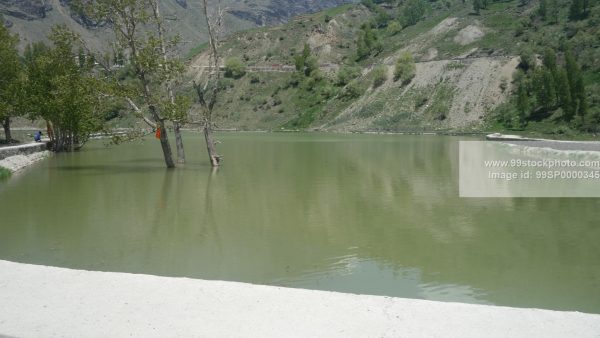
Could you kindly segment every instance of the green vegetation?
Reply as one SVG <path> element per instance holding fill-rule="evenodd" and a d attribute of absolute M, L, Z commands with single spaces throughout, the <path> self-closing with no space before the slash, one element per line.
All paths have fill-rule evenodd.
<path fill-rule="evenodd" d="M 334 127 L 343 120 L 343 129 L 384 129 L 386 121 L 395 124 L 390 129 L 441 129 L 479 130 L 483 129 L 554 132 L 567 130 L 576 133 L 597 133 L 600 128 L 600 27 L 600 5 L 597 1 L 517 0 L 438 0 L 376 1 L 364 0 L 361 4 L 349 5 L 295 18 L 287 24 L 234 33 L 221 41 L 220 50 L 226 52 L 224 77 L 215 86 L 225 94 L 215 104 L 215 119 L 223 126 L 253 129 L 294 129 Z M 170 105 L 167 87 L 171 84 L 182 93 L 192 93 L 189 84 L 196 78 L 179 79 L 181 72 L 171 79 L 162 77 L 164 69 L 151 75 L 151 88 L 162 119 L 176 121 L 186 106 L 185 94 L 177 107 Z M 141 80 L 125 48 L 120 48 L 110 58 L 121 67 L 116 76 L 109 76 L 147 112 L 150 107 L 139 85 Z M 99 122 L 100 126 L 107 118 L 128 116 L 113 98 Z M 280 72 L 246 72 L 248 67 L 271 67 Z M 386 114 L 364 113 L 378 111 L 368 106 L 380 106 L 385 101 Z M 195 62 L 207 59 L 208 44 L 196 49 L 204 55 Z M 479 86 L 488 94 L 464 93 Z M 393 73 L 393 82 L 388 80 L 388 69 L 393 60 Z M 515 57 L 520 57 L 518 71 L 514 71 Z M 162 57 L 147 50 L 154 60 Z M 75 54 L 79 53 L 78 46 L 74 45 Z M 149 47 L 150 40 L 142 40 Z"/>
<path fill-rule="evenodd" d="M 54 151 L 73 151 L 83 146 L 91 133 L 101 130 L 106 120 L 110 118 L 106 113 L 108 109 L 106 101 L 101 99 L 106 92 L 105 82 L 99 78 L 95 70 L 95 58 L 84 52 L 80 43 L 81 38 L 68 30 L 63 26 L 55 26 L 49 36 L 54 47 L 48 47 L 41 43 L 27 46 L 23 57 L 19 56 L 16 47 L 18 37 L 7 35 L 4 27 L 0 27 L 0 65 L 1 78 L 9 81 L 0 81 L 0 111 L 8 142 L 11 138 L 10 127 L 10 118 L 17 116 L 25 116 L 31 119 L 44 119 L 48 124 Z"/>
<path fill-rule="evenodd" d="M 5 142 L 9 143 L 13 142 L 10 128 L 11 118 L 24 114 L 23 105 L 24 101 L 23 90 L 24 83 L 23 66 L 19 59 L 19 56 L 16 47 L 19 39 L 18 36 L 13 36 L 3 24 L 0 24 L 0 120 L 3 126 L 5 134 Z M 2 16 L 0 16 L 0 23 L 3 22 Z"/>
<path fill-rule="evenodd" d="M 357 55 L 356 59 L 359 61 L 364 59 L 372 55 L 378 55 L 383 50 L 383 45 L 379 39 L 376 33 L 372 27 L 372 23 L 366 23 L 361 26 L 361 30 L 358 37 L 356 51 L 357 49 Z"/>
<path fill-rule="evenodd" d="M 597 110 L 589 111 L 588 96 L 581 66 L 569 48 L 559 56 L 553 48 L 546 48 L 542 58 L 542 64 L 537 66 L 533 56 L 528 52 L 522 54 L 520 66 L 521 70 L 515 74 L 516 92 L 511 104 L 502 107 L 498 114 L 498 120 L 507 128 L 525 129 L 530 122 L 552 122 L 557 126 L 589 132 L 597 132 L 600 121 Z M 556 60 L 560 58 L 565 61 L 560 63 Z M 596 97 L 592 95 L 592 100 Z"/>
<path fill-rule="evenodd" d="M 484 128 L 520 130 L 545 129 L 549 132 L 568 129 L 577 132 L 593 132 L 597 128 L 600 75 L 600 54 L 595 46 L 599 44 L 600 31 L 597 22 L 600 17 L 598 4 L 592 2 L 582 7 L 580 15 L 570 15 L 574 1 L 562 2 L 554 0 L 470 1 L 455 0 L 437 1 L 365 1 L 360 4 L 300 17 L 285 25 L 237 33 L 223 42 L 223 49 L 246 64 L 261 66 L 274 64 L 293 65 L 297 71 L 292 74 L 252 74 L 249 79 L 240 78 L 230 83 L 227 92 L 239 99 L 229 99 L 218 103 L 216 110 L 223 113 L 219 118 L 222 124 L 231 124 L 241 128 L 298 129 L 352 123 L 352 128 L 398 130 L 428 129 L 443 130 L 452 129 L 452 114 L 459 114 L 474 125 L 468 130 L 480 130 Z M 486 80 L 473 68 L 474 58 L 490 58 L 504 64 L 517 55 L 522 59 L 515 77 L 509 72 L 493 82 L 501 96 L 494 94 L 493 102 L 465 102 L 464 87 L 456 88 L 458 79 L 468 72 L 469 88 L 491 85 L 477 82 Z M 430 61 L 434 62 L 419 68 L 421 72 L 443 72 L 425 91 L 419 90 L 422 82 L 412 83 L 417 75 L 415 62 Z M 383 86 L 387 79 L 381 66 L 391 60 L 396 60 L 393 69 L 393 83 Z M 378 106 L 384 99 L 389 101 L 384 108 L 388 113 L 376 115 L 370 105 Z M 435 60 L 465 59 L 447 62 L 442 68 L 436 68 Z M 551 57 L 545 57 L 547 47 L 553 51 L 556 67 L 554 71 Z M 496 65 L 480 72 L 491 72 L 498 76 Z M 474 15 L 474 5 L 479 6 L 479 15 Z M 246 118 L 229 118 L 246 114 Z M 394 124 L 389 128 L 384 127 L 387 122 Z M 548 66 L 541 64 L 547 59 Z M 336 65 L 328 68 L 322 65 Z"/>
<path fill-rule="evenodd" d="M 225 62 L 225 77 L 237 79 L 239 79 L 245 75 L 246 73 L 246 68 L 245 66 L 239 58 L 235 57 L 230 57 L 232 58 L 228 58 Z"/>
<path fill-rule="evenodd" d="M 387 66 L 382 65 L 378 65 L 372 72 L 373 72 L 373 85 L 372 83 L 373 88 L 376 88 L 380 86 L 386 82 L 388 78 L 388 71 Z"/>
<path fill-rule="evenodd" d="M 348 84 L 354 79 L 360 76 L 361 72 L 361 70 L 359 67 L 355 66 L 343 65 L 337 73 L 337 78 L 336 85 L 340 86 L 344 86 Z"/>
<path fill-rule="evenodd" d="M 0 180 L 4 180 L 10 177 L 12 173 L 11 172 L 11 171 L 3 167 L 0 167 Z"/>
<path fill-rule="evenodd" d="M 27 100 L 32 117 L 39 117 L 51 124 L 53 131 L 53 150 L 58 151 L 73 151 L 83 146 L 91 133 L 101 130 L 104 122 L 105 105 L 101 99 L 104 85 L 94 74 L 94 59 L 83 54 L 75 54 L 76 44 L 80 39 L 64 27 L 58 26 L 53 29 L 50 38 L 55 47 L 51 48 L 42 45 L 30 46 L 26 51 L 25 56 L 27 68 Z"/>
<path fill-rule="evenodd" d="M 426 9 L 426 3 L 422 0 L 408 0 L 401 9 L 401 21 L 405 27 L 414 25 L 420 21 L 421 21 L 425 13 Z"/>
<path fill-rule="evenodd" d="M 415 76 L 416 68 L 414 61 L 411 54 L 405 51 L 398 59 L 395 64 L 394 75 L 394 80 L 396 81 L 400 80 L 403 85 L 410 83 Z"/>

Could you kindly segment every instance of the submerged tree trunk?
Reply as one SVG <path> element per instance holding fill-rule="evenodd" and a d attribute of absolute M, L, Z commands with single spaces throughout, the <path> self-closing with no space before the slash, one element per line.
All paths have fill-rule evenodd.
<path fill-rule="evenodd" d="M 167 130 L 166 129 L 163 121 L 158 121 L 157 126 L 160 130 L 160 141 L 165 161 L 167 168 L 174 168 L 175 166 L 173 159 L 172 151 L 170 145 L 167 134 Z"/>
<path fill-rule="evenodd" d="M 160 42 L 160 48 L 163 60 L 163 66 L 166 72 L 169 76 L 166 80 L 166 86 L 168 95 L 171 102 L 173 105 L 175 102 L 175 95 L 172 86 L 172 82 L 169 64 L 167 54 L 167 49 L 165 45 L 163 24 L 160 13 L 158 0 L 154 0 L 150 3 L 152 7 L 154 16 L 156 21 L 158 37 L 158 41 Z M 185 163 L 185 154 L 182 135 L 180 130 L 181 124 L 178 120 L 173 120 L 174 133 L 176 141 L 177 161 L 180 165 Z"/>
<path fill-rule="evenodd" d="M 12 141 L 12 137 L 10 127 L 10 118 L 8 117 L 6 117 L 3 122 L 3 126 L 5 135 L 5 138 L 7 143 L 11 143 Z"/>
<path fill-rule="evenodd" d="M 177 121 L 174 121 L 173 124 L 175 137 L 176 139 L 176 144 L 178 163 L 183 165 L 186 161 L 184 148 L 183 139 L 181 133 L 181 123 Z"/>
<path fill-rule="evenodd" d="M 210 162 L 212 166 L 213 167 L 217 167 L 220 165 L 221 157 L 218 155 L 216 151 L 215 142 L 213 138 L 212 131 L 210 124 L 207 123 L 204 127 L 204 134 L 208 153 Z"/>

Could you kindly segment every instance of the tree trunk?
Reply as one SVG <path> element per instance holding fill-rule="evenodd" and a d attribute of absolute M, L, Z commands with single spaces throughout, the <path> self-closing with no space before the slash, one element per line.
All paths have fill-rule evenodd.
<path fill-rule="evenodd" d="M 47 132 L 47 136 L 49 137 L 51 143 L 54 143 L 55 139 L 54 134 L 54 129 L 52 124 L 50 121 L 46 121 Z"/>
<path fill-rule="evenodd" d="M 212 136 L 212 130 L 209 124 L 207 123 L 204 127 L 204 133 L 210 162 L 212 166 L 213 167 L 217 167 L 220 165 L 221 157 L 217 154 L 214 140 Z"/>
<path fill-rule="evenodd" d="M 163 65 L 168 76 L 166 80 L 167 90 L 171 103 L 175 104 L 175 96 L 173 91 L 172 86 L 169 70 L 169 65 L 165 43 L 164 38 L 164 26 L 163 28 L 159 7 L 159 0 L 155 0 L 151 3 L 156 21 L 158 36 L 160 43 L 161 52 L 163 57 L 164 64 Z M 179 121 L 173 121 L 174 131 L 175 136 L 176 140 L 177 160 L 179 164 L 185 164 L 185 154 L 182 136 L 180 131 L 181 125 Z"/>
<path fill-rule="evenodd" d="M 12 139 L 10 127 L 10 117 L 6 117 L 3 122 L 3 126 L 5 135 L 5 138 L 7 143 L 11 143 L 12 141 Z"/>
<path fill-rule="evenodd" d="M 167 133 L 167 131 L 164 125 L 164 122 L 161 121 L 157 123 L 157 127 L 160 128 L 160 141 L 163 152 L 164 157 L 167 168 L 174 168 L 175 164 L 173 160 L 172 152 L 168 138 Z"/>
<path fill-rule="evenodd" d="M 173 122 L 175 136 L 176 140 L 176 144 L 178 163 L 183 165 L 186 161 L 184 147 L 183 141 L 181 133 L 181 123 L 177 121 Z"/>

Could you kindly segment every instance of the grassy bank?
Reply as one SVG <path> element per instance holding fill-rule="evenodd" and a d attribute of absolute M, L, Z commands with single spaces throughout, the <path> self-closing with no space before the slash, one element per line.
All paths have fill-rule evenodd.
<path fill-rule="evenodd" d="M 11 171 L 3 167 L 0 167 L 0 180 L 4 180 L 9 178 L 11 175 L 12 174 Z"/>

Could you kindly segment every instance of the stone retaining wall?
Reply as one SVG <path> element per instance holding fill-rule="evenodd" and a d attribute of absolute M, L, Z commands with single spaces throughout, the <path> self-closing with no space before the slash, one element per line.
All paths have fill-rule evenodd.
<path fill-rule="evenodd" d="M 27 155 L 48 150 L 48 142 L 40 142 L 38 143 L 32 143 L 20 145 L 3 147 L 0 147 L 0 161 L 8 157 L 19 155 Z"/>

